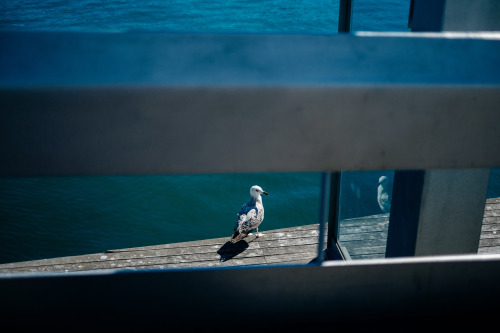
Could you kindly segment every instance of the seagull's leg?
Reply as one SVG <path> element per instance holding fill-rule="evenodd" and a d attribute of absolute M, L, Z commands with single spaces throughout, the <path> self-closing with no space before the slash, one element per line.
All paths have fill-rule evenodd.
<path fill-rule="evenodd" d="M 263 236 L 264 234 L 263 233 L 259 233 L 258 230 L 258 226 L 256 229 L 256 236 L 257 238 Z"/>

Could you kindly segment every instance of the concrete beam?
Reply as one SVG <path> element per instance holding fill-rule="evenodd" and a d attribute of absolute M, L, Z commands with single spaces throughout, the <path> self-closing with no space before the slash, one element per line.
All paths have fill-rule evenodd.
<path fill-rule="evenodd" d="M 500 98 L 500 35 L 463 35 L 395 37 L 373 36 L 172 35 L 145 34 L 0 33 L 1 52 L 0 57 L 0 131 L 1 176 L 93 174 L 215 173 L 289 171 L 490 167 L 500 165 L 500 115 L 497 111 Z"/>

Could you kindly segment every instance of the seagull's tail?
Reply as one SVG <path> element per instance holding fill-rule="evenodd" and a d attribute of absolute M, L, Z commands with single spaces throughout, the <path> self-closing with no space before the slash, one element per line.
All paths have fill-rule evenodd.
<path fill-rule="evenodd" d="M 242 239 L 247 235 L 243 233 L 241 233 L 237 230 L 236 230 L 233 235 L 231 239 L 231 243 L 236 243 Z"/>

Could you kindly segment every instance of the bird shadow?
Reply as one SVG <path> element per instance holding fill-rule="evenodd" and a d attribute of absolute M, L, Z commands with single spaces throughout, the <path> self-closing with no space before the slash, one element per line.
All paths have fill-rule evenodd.
<path fill-rule="evenodd" d="M 249 247 L 249 245 L 245 240 L 241 240 L 234 244 L 229 241 L 228 240 L 217 252 L 220 256 L 220 261 L 223 262 L 227 261 L 233 258 L 241 253 Z"/>

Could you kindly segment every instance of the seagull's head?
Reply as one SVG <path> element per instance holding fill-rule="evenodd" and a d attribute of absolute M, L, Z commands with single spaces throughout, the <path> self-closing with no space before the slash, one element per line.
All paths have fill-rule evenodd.
<path fill-rule="evenodd" d="M 388 182 L 388 178 L 385 176 L 381 176 L 379 179 L 379 185 L 386 185 Z"/>
<path fill-rule="evenodd" d="M 262 194 L 269 195 L 268 193 L 263 190 L 260 186 L 255 185 L 251 187 L 250 192 L 251 197 L 256 198 L 257 198 Z"/>

